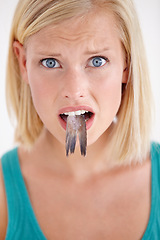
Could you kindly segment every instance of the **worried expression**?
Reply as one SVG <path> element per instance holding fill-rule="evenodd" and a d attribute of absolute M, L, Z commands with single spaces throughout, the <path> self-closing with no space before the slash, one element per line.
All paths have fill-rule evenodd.
<path fill-rule="evenodd" d="M 84 115 L 88 137 L 87 144 L 89 145 L 95 143 L 104 134 L 106 134 L 108 129 L 117 113 L 121 103 L 122 83 L 126 83 L 127 79 L 125 55 L 113 15 L 109 13 L 107 14 L 101 11 L 97 11 L 96 14 L 91 12 L 84 17 L 77 17 L 67 20 L 55 25 L 53 24 L 45 27 L 35 34 L 29 37 L 26 43 L 25 47 L 16 42 L 14 44 L 14 49 L 19 61 L 22 78 L 30 87 L 34 105 L 37 112 L 45 126 L 46 130 L 50 132 L 53 137 L 64 144 L 67 121 L 67 116 Z"/>

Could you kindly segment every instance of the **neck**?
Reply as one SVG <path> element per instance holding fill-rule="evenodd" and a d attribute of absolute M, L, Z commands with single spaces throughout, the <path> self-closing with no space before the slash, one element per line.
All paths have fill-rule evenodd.
<path fill-rule="evenodd" d="M 79 181 L 82 181 L 86 179 L 94 176 L 108 170 L 109 169 L 106 158 L 107 158 L 106 149 L 106 138 L 104 141 L 105 136 L 103 136 L 95 143 L 87 147 L 87 153 L 85 157 L 80 155 L 79 144 L 78 142 L 74 153 L 66 157 L 65 152 L 65 146 L 56 139 L 49 133 L 45 130 L 41 135 L 39 139 L 33 148 L 31 152 L 34 153 L 34 159 L 38 159 L 38 161 L 43 161 L 43 164 L 48 164 L 49 168 L 53 169 L 58 174 L 64 174 L 69 175 Z"/>

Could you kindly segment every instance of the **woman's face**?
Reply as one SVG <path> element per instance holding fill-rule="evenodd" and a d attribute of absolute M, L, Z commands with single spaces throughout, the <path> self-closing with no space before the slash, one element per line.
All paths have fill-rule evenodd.
<path fill-rule="evenodd" d="M 54 137 L 64 144 L 65 140 L 66 121 L 63 114 L 80 110 L 92 112 L 92 114 L 86 114 L 89 118 L 86 122 L 88 138 L 88 145 L 94 143 L 104 134 L 111 124 L 120 106 L 121 100 L 121 95 L 122 83 L 126 83 L 127 79 L 125 56 L 116 26 L 114 17 L 110 14 L 105 14 L 101 11 L 88 14 L 85 18 L 79 17 L 65 21 L 57 25 L 51 25 L 44 28 L 29 38 L 24 49 L 19 47 L 15 43 L 15 52 L 18 52 L 20 66 L 23 79 L 29 84 L 31 91 L 34 105 L 37 112 L 45 126 L 46 130 L 50 132 Z"/>

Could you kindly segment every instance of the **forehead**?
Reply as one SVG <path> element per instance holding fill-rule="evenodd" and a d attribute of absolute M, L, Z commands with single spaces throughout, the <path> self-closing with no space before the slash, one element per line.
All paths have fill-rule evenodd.
<path fill-rule="evenodd" d="M 85 41 L 89 44 L 92 49 L 92 43 L 97 44 L 112 44 L 117 41 L 120 41 L 118 32 L 117 28 L 117 24 L 114 16 L 111 12 L 107 11 L 100 10 L 96 10 L 89 13 L 85 15 L 72 18 L 61 22 L 57 24 L 52 24 L 48 26 L 43 28 L 38 32 L 30 37 L 27 42 L 27 45 L 32 45 L 37 48 L 41 45 L 47 48 L 51 45 L 63 43 L 67 45 L 72 45 L 81 43 Z"/>

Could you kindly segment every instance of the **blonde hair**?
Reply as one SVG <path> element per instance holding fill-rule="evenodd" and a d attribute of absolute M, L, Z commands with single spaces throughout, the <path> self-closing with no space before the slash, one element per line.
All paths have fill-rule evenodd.
<path fill-rule="evenodd" d="M 130 163 L 133 161 L 140 161 L 147 157 L 150 147 L 151 119 L 152 101 L 152 97 L 148 71 L 141 32 L 136 12 L 132 0 L 44 0 L 19 0 L 15 13 L 11 30 L 7 74 L 7 103 L 9 112 L 13 111 L 17 121 L 17 127 L 15 133 L 15 140 L 25 145 L 32 145 L 36 140 L 42 131 L 43 125 L 34 107 L 29 87 L 21 78 L 18 62 L 13 51 L 13 41 L 18 40 L 23 46 L 28 38 L 49 24 L 56 24 L 60 22 L 73 17 L 86 15 L 90 11 L 97 6 L 102 8 L 105 13 L 105 8 L 113 13 L 117 20 L 117 28 L 119 32 L 122 43 L 126 53 L 126 58 L 128 69 L 128 81 L 122 92 L 122 102 L 117 115 L 117 123 L 113 123 L 110 127 L 110 140 L 112 148 L 117 156 L 119 163 Z"/>

